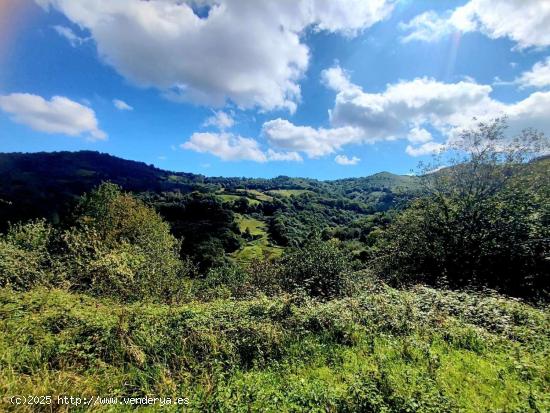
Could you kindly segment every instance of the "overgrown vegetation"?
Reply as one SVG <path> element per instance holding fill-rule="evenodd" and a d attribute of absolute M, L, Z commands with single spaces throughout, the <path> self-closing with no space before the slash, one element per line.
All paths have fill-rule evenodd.
<path fill-rule="evenodd" d="M 58 221 L 41 219 L 12 223 L 0 238 L 0 389 L 2 394 L 79 395 L 189 397 L 188 411 L 489 412 L 542 412 L 550 410 L 550 313 L 548 303 L 550 189 L 549 159 L 534 159 L 547 142 L 543 136 L 528 130 L 513 144 L 506 140 L 501 120 L 462 134 L 461 159 L 449 167 L 414 178 L 398 180 L 406 189 L 361 189 L 365 180 L 326 182 L 280 178 L 270 181 L 212 179 L 184 192 L 180 184 L 199 178 L 168 174 L 165 183 L 171 190 L 127 193 L 118 185 L 106 181 L 80 197 Z M 0 410 L 51 411 L 52 406 L 17 406 L 2 404 Z M 133 410 L 128 406 L 95 405 L 93 411 Z M 371 199 L 392 198 L 383 209 L 374 206 Z M 377 186 L 395 178 L 381 173 L 375 180 Z M 70 410 L 66 404 L 53 410 Z"/>
<path fill-rule="evenodd" d="M 460 153 L 467 153 L 465 157 L 452 161 L 452 166 L 427 175 L 424 181 L 426 195 L 413 202 L 410 207 L 395 220 L 381 238 L 377 257 L 379 273 L 395 283 L 419 282 L 453 287 L 485 286 L 518 296 L 547 299 L 549 294 L 550 254 L 550 164 L 548 160 L 526 163 L 543 149 L 548 151 L 548 141 L 535 131 L 527 130 L 511 142 L 507 142 L 504 119 L 488 124 L 480 124 L 476 130 L 463 132 L 458 141 Z"/>

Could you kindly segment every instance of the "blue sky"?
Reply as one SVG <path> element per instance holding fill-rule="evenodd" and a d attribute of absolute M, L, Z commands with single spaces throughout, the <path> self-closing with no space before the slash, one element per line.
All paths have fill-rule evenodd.
<path fill-rule="evenodd" d="M 444 151 L 459 138 L 459 131 L 472 125 L 472 116 L 485 119 L 507 114 L 512 134 L 529 125 L 550 133 L 550 3 L 537 0 L 402 1 L 396 0 L 308 0 L 292 1 L 200 0 L 192 2 L 125 0 L 110 2 L 95 0 L 8 0 L 0 3 L 0 152 L 24 152 L 91 149 L 149 163 L 167 169 L 208 175 L 270 177 L 279 175 L 302 176 L 326 179 L 367 175 L 384 170 L 404 174 L 437 151 Z"/>

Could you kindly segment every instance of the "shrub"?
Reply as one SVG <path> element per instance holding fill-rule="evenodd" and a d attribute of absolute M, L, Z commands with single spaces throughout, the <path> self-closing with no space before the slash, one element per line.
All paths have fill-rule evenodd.
<path fill-rule="evenodd" d="M 284 288 L 289 291 L 302 291 L 311 297 L 326 299 L 337 297 L 344 294 L 348 285 L 351 269 L 350 258 L 338 248 L 337 242 L 331 241 L 325 242 L 317 238 L 310 240 L 302 247 L 285 254 L 282 259 L 283 271 L 282 283 Z"/>
<path fill-rule="evenodd" d="M 250 262 L 246 269 L 248 276 L 248 281 L 251 291 L 262 293 L 268 296 L 276 296 L 282 292 L 282 280 L 284 268 L 280 261 L 267 258 L 257 259 Z"/>
<path fill-rule="evenodd" d="M 195 294 L 202 300 L 210 300 L 223 298 L 238 297 L 245 295 L 247 287 L 246 283 L 247 275 L 245 271 L 237 264 L 229 263 L 225 263 L 219 266 L 211 268 L 204 279 L 196 281 L 197 288 Z"/>
<path fill-rule="evenodd" d="M 105 182 L 89 194 L 83 196 L 78 207 L 75 226 L 63 234 L 65 254 L 64 259 L 70 275 L 70 280 L 76 290 L 92 292 L 99 295 L 106 295 L 131 300 L 152 298 L 171 301 L 177 297 L 185 287 L 183 277 L 190 274 L 194 269 L 190 264 L 179 260 L 180 243 L 170 234 L 168 224 L 152 209 L 130 195 L 122 192 L 118 186 Z"/>
<path fill-rule="evenodd" d="M 50 269 L 52 263 L 49 248 L 53 231 L 52 227 L 43 220 L 39 220 L 26 223 L 19 223 L 10 227 L 6 235 L 0 236 L 0 287 L 9 286 L 18 289 L 26 289 L 38 284 L 47 285 L 53 281 Z"/>

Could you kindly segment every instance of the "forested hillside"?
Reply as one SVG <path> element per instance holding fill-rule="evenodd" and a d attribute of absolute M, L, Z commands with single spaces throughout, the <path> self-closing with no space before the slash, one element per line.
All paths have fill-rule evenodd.
<path fill-rule="evenodd" d="M 372 229 L 388 221 L 388 211 L 399 209 L 419 191 L 419 178 L 382 173 L 368 177 L 333 181 L 318 181 L 313 179 L 282 177 L 263 179 L 208 177 L 187 173 L 165 171 L 143 163 L 125 160 L 95 151 L 22 154 L 18 153 L 0 154 L 0 229 L 5 230 L 10 223 L 43 217 L 54 224 L 66 224 L 71 210 L 80 196 L 104 182 L 111 182 L 134 194 L 156 209 L 171 225 L 173 234 L 183 239 L 184 247 L 181 253 L 191 256 L 205 269 L 225 253 L 244 260 L 268 254 L 278 254 L 283 246 L 298 245 L 314 232 L 323 232 L 325 238 L 366 241 Z"/>

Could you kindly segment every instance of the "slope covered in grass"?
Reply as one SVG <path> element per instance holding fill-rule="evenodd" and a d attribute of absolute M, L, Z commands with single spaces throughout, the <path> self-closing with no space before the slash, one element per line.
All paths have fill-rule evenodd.
<path fill-rule="evenodd" d="M 0 393 L 12 394 L 135 396 L 151 395 L 189 397 L 188 411 L 308 411 L 376 412 L 399 411 L 435 412 L 448 411 L 475 412 L 541 412 L 550 410 L 549 311 L 497 296 L 434 290 L 422 287 L 401 292 L 382 285 L 370 285 L 358 296 L 323 303 L 287 297 L 197 302 L 176 306 L 143 303 L 125 304 L 57 290 L 35 289 L 26 293 L 0 289 Z M 94 406 L 92 411 L 115 411 L 113 406 Z M 37 411 L 29 406 L 16 411 Z M 2 410 L 16 409 L 4 403 Z M 117 406 L 116 411 L 124 411 L 125 406 Z"/>
<path fill-rule="evenodd" d="M 284 250 L 280 247 L 276 246 L 271 243 L 268 236 L 266 223 L 250 216 L 242 215 L 238 215 L 237 220 L 241 233 L 248 231 L 252 239 L 247 240 L 243 247 L 233 254 L 239 263 L 248 263 L 255 259 L 261 259 L 265 256 L 270 257 L 277 257 L 281 255 Z"/>

